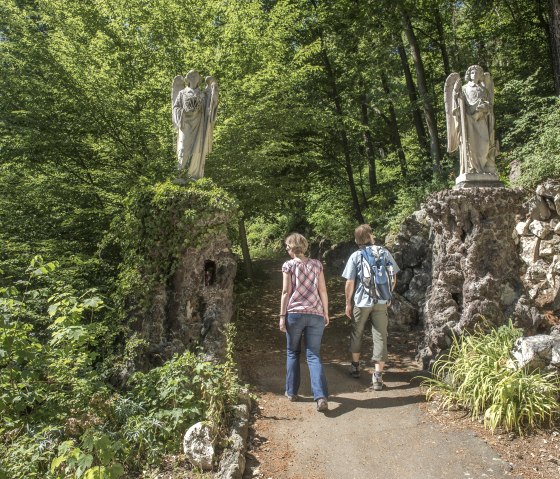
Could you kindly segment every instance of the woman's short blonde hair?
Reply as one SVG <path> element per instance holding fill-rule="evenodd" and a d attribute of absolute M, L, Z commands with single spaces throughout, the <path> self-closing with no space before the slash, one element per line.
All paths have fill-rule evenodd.
<path fill-rule="evenodd" d="M 368 245 L 372 244 L 375 239 L 374 234 L 373 236 L 372 230 L 369 224 L 362 224 L 355 229 L 355 241 L 358 246 Z"/>
<path fill-rule="evenodd" d="M 285 242 L 288 247 L 296 254 L 303 254 L 307 251 L 308 247 L 308 242 L 306 238 L 302 235 L 298 233 L 292 233 L 286 237 Z"/>

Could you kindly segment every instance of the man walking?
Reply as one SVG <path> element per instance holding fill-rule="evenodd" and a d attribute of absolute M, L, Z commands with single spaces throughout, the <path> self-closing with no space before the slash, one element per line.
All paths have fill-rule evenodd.
<path fill-rule="evenodd" d="M 350 349 L 351 357 L 351 375 L 358 379 L 360 375 L 360 368 L 359 364 L 362 338 L 365 326 L 369 319 L 372 324 L 373 350 L 372 359 L 375 363 L 375 371 L 372 378 L 373 389 L 378 391 L 383 389 L 382 375 L 387 355 L 387 344 L 388 308 L 391 298 L 391 294 L 396 284 L 396 275 L 400 270 L 389 251 L 384 247 L 375 245 L 371 227 L 366 223 L 355 228 L 355 240 L 359 249 L 350 256 L 342 275 L 346 280 L 345 288 L 346 306 L 345 310 L 346 316 L 352 320 L 352 327 Z"/>

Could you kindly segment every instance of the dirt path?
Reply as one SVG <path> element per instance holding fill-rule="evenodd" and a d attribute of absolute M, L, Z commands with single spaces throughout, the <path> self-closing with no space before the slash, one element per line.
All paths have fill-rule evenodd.
<path fill-rule="evenodd" d="M 323 338 L 323 360 L 329 388 L 329 411 L 324 414 L 317 412 L 311 394 L 307 367 L 302 357 L 302 383 L 299 402 L 291 403 L 284 397 L 285 357 L 285 336 L 277 330 L 277 320 L 281 282 L 280 261 L 261 263 L 270 279 L 255 287 L 259 292 L 247 298 L 238 318 L 238 359 L 243 379 L 250 384 L 259 399 L 251 431 L 247 468 L 244 478 L 263 478 L 358 479 L 367 478 L 404 479 L 489 478 L 520 477 L 510 472 L 511 466 L 500 458 L 477 434 L 467 429 L 449 428 L 433 420 L 427 412 L 424 397 L 418 387 L 420 370 L 414 360 L 415 340 L 410 333 L 391 333 L 389 341 L 390 358 L 384 378 L 387 388 L 379 393 L 370 389 L 372 367 L 368 363 L 360 379 L 351 378 L 348 373 L 348 358 L 349 326 L 343 316 L 343 281 L 336 277 L 327 277 L 331 313 L 336 313 Z M 364 352 L 371 350 L 371 339 L 366 337 Z"/>

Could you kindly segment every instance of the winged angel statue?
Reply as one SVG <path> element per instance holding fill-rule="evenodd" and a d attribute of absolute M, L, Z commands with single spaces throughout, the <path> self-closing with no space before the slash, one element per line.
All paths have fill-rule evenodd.
<path fill-rule="evenodd" d="M 495 163 L 499 145 L 495 137 L 495 120 L 493 111 L 494 95 L 493 80 L 488 72 L 484 73 L 483 68 L 477 65 L 473 65 L 468 68 L 465 74 L 465 85 L 461 85 L 460 75 L 456 73 L 451 73 L 446 80 L 444 89 L 448 144 L 447 151 L 451 153 L 459 149 L 460 155 L 460 176 L 457 180 L 468 178 L 469 174 L 477 174 L 477 179 L 498 180 Z M 487 176 L 481 178 L 481 174 Z"/>
<path fill-rule="evenodd" d="M 177 146 L 178 168 L 187 171 L 188 176 L 193 179 L 198 179 L 204 176 L 205 157 L 212 151 L 213 131 L 217 113 L 218 97 L 218 87 L 216 79 L 210 76 L 205 79 L 206 87 L 202 92 L 199 87 L 201 77 L 198 71 L 190 70 L 185 77 L 179 75 L 174 78 L 171 92 L 173 124 L 178 131 Z"/>

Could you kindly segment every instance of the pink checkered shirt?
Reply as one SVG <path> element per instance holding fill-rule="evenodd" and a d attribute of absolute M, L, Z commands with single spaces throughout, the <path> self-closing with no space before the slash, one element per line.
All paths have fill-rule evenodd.
<path fill-rule="evenodd" d="M 284 263 L 282 267 L 282 271 L 291 274 L 292 291 L 287 308 L 287 313 L 299 313 L 323 315 L 324 313 L 322 303 L 320 299 L 318 291 L 319 277 L 323 269 L 322 263 L 318 260 L 310 259 L 305 263 L 298 260 L 293 259 Z"/>

